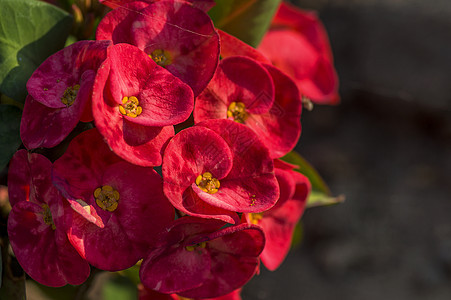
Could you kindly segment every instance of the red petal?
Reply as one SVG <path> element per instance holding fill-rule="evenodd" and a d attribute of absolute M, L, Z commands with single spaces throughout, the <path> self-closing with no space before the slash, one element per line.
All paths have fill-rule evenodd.
<path fill-rule="evenodd" d="M 95 119 L 95 123 L 100 132 L 105 138 L 108 144 L 115 153 L 124 159 L 132 163 L 143 166 L 156 166 L 161 164 L 161 153 L 169 138 L 174 135 L 174 130 L 172 126 L 160 127 L 152 127 L 135 124 L 130 122 L 122 116 L 118 109 L 118 104 L 114 102 L 114 98 L 111 98 L 111 93 L 109 89 L 109 84 L 105 87 L 110 72 L 109 59 L 100 68 L 97 75 L 93 93 L 93 114 Z"/>
<path fill-rule="evenodd" d="M 245 56 L 253 59 L 260 62 L 266 63 L 270 63 L 269 59 L 268 59 L 260 52 L 256 49 L 247 44 L 235 37 L 219 29 L 216 29 L 220 37 L 221 52 L 220 54 L 222 58 L 226 58 L 232 56 Z"/>
<path fill-rule="evenodd" d="M 223 119 L 227 118 L 227 109 L 232 102 L 240 102 L 244 103 L 247 112 L 251 114 L 260 114 L 269 111 L 274 102 L 274 85 L 270 75 L 266 69 L 259 63 L 249 58 L 242 56 L 233 56 L 222 60 L 212 80 L 202 94 L 197 97 L 194 115 L 195 123 L 210 119 Z"/>
<path fill-rule="evenodd" d="M 73 247 L 69 243 L 62 228 L 57 227 L 54 231 L 51 226 L 45 223 L 43 219 L 42 212 L 43 208 L 39 205 L 34 203 L 23 201 L 15 205 L 10 213 L 8 220 L 8 233 L 12 248 L 19 262 L 26 272 L 35 280 L 47 286 L 58 287 L 66 285 L 67 283 L 75 285 L 83 283 L 88 278 L 90 270 L 88 263 L 80 257 Z"/>
<path fill-rule="evenodd" d="M 118 221 L 132 242 L 143 245 L 145 253 L 148 249 L 150 244 L 155 242 L 155 236 L 162 230 L 173 222 L 175 214 L 173 207 L 163 193 L 163 182 L 161 177 L 151 168 L 147 168 L 136 166 L 125 162 L 121 162 L 111 166 L 105 173 L 103 177 L 102 184 L 111 186 L 119 192 L 120 196 L 118 208 L 114 211 L 115 219 L 110 221 Z"/>
<path fill-rule="evenodd" d="M 209 120 L 198 124 L 198 126 L 208 128 L 214 131 L 218 134 L 225 140 L 232 151 L 233 157 L 233 166 L 226 178 L 220 181 L 221 185 L 219 190 L 216 194 L 208 195 L 202 193 L 202 199 L 207 202 L 213 205 L 214 195 L 216 199 L 220 198 L 225 203 L 236 208 L 236 211 L 247 212 L 259 212 L 268 209 L 274 205 L 279 195 L 278 185 L 274 175 L 273 162 L 269 157 L 268 150 L 258 138 L 253 131 L 246 126 L 229 120 Z"/>
<path fill-rule="evenodd" d="M 270 72 L 275 86 L 275 102 L 268 112 L 260 115 L 254 114 L 250 115 L 246 123 L 260 138 L 270 151 L 270 157 L 275 158 L 282 157 L 294 148 L 298 141 L 301 133 L 301 125 L 300 120 L 302 108 L 302 104 L 299 95 L 299 91 L 295 83 L 289 77 L 273 66 L 265 64 L 266 69 Z"/>
<path fill-rule="evenodd" d="M 80 81 L 83 73 L 88 70 L 96 70 L 99 66 L 106 56 L 106 50 L 109 44 L 109 41 L 88 41 L 87 40 L 77 42 L 69 46 L 64 48 L 51 56 L 42 63 L 31 76 L 27 83 L 27 89 L 33 99 L 50 108 L 64 108 L 67 106 L 60 101 L 66 89 L 79 83 L 82 89 L 84 83 Z M 81 99 L 78 95 L 76 101 L 82 101 L 86 103 L 88 99 Z M 89 98 L 90 94 L 83 96 Z"/>
<path fill-rule="evenodd" d="M 46 203 L 55 197 L 57 197 L 58 192 L 53 186 L 51 180 L 51 172 L 52 164 L 47 158 L 42 155 L 35 153 L 29 153 L 23 149 L 16 152 L 11 160 L 8 172 L 8 191 L 10 204 L 13 206 L 22 201 L 30 201 L 39 204 Z"/>
<path fill-rule="evenodd" d="M 195 183 L 196 178 L 206 172 L 210 172 L 214 178 L 220 180 L 228 174 L 232 167 L 232 154 L 227 144 L 222 138 L 212 131 L 204 127 L 191 127 L 180 132 L 172 139 L 168 145 L 164 155 L 163 164 L 164 192 L 174 206 L 182 211 L 191 215 L 217 218 L 231 223 L 236 218 L 236 214 L 225 210 L 219 206 L 205 203 L 191 190 L 191 185 Z"/>
<path fill-rule="evenodd" d="M 182 296 L 192 298 L 207 298 L 218 297 L 229 293 L 243 286 L 255 274 L 259 261 L 258 257 L 264 246 L 265 240 L 263 232 L 259 227 L 245 224 L 229 227 L 209 235 L 206 249 L 208 250 L 212 258 L 211 263 L 211 274 L 200 287 L 178 293 Z"/>
<path fill-rule="evenodd" d="M 213 75 L 219 60 L 219 38 L 210 19 L 206 13 L 184 2 L 174 1 L 163 1 L 149 4 L 144 8 L 142 3 L 131 3 L 117 9 L 107 15 L 98 26 L 97 39 L 109 39 L 116 43 L 129 43 L 135 45 L 148 54 L 159 48 L 170 52 L 172 56 L 172 63 L 167 66 L 167 70 L 187 84 L 193 89 L 195 95 L 199 94 L 209 82 Z"/>
<path fill-rule="evenodd" d="M 82 198 L 86 200 L 90 197 L 92 192 L 100 185 L 103 174 L 108 166 L 122 160 L 112 152 L 104 141 L 98 130 L 94 128 L 80 134 L 72 140 L 63 156 L 54 162 L 53 169 L 53 179 L 60 189 L 64 190 L 75 198 Z"/>
<path fill-rule="evenodd" d="M 71 107 L 57 108 L 50 108 L 33 99 L 31 96 L 27 96 L 21 121 L 20 130 L 21 139 L 27 149 L 33 149 L 41 147 L 51 148 L 57 145 L 66 138 L 71 131 L 75 128 L 80 118 L 84 106 L 86 102 L 80 101 L 76 101 Z"/>
<path fill-rule="evenodd" d="M 292 235 L 295 227 L 301 217 L 304 210 L 308 194 L 311 188 L 309 181 L 304 175 L 294 171 L 282 171 L 278 170 L 278 179 L 281 186 L 281 191 L 284 189 L 290 189 L 281 193 L 285 197 L 280 199 L 276 206 L 263 214 L 263 217 L 259 223 L 262 227 L 266 236 L 266 245 L 261 257 L 264 264 L 269 270 L 274 270 L 278 268 L 285 258 L 289 251 L 291 244 Z M 288 181 L 291 181 L 288 185 Z"/>

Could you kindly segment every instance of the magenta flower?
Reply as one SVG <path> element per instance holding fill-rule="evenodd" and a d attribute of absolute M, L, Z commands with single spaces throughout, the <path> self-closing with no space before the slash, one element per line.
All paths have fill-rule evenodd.
<path fill-rule="evenodd" d="M 10 243 L 15 255 L 25 272 L 38 282 L 47 286 L 58 287 L 68 284 L 77 285 L 82 283 L 88 278 L 90 271 L 89 265 L 70 244 L 65 231 L 65 214 L 71 213 L 58 190 L 53 187 L 51 180 L 51 162 L 39 154 L 31 154 L 24 150 L 19 150 L 14 156 L 10 164 L 8 179 L 8 184 L 12 208 L 8 220 L 8 232 Z"/>
<path fill-rule="evenodd" d="M 159 65 L 165 68 L 191 87 L 196 96 L 204 89 L 212 77 L 219 61 L 219 38 L 209 17 L 204 11 L 196 8 L 184 1 L 158 1 L 150 4 L 138 1 L 117 8 L 105 16 L 98 26 L 96 38 L 100 40 L 112 40 L 114 44 L 121 43 L 128 43 L 136 46 L 145 52 Z"/>
<path fill-rule="evenodd" d="M 295 227 L 302 215 L 304 210 L 308 195 L 311 189 L 311 185 L 307 177 L 293 170 L 293 166 L 277 160 L 275 162 L 275 170 L 280 189 L 280 198 L 274 207 L 267 211 L 258 214 L 253 213 L 245 215 L 247 222 L 261 226 L 266 236 L 266 244 L 261 256 L 261 260 L 268 269 L 273 271 L 278 268 L 285 258 L 290 249 L 293 232 Z"/>
<path fill-rule="evenodd" d="M 276 68 L 268 64 L 261 64 L 249 58 L 240 56 L 233 56 L 222 60 L 214 77 L 202 94 L 197 98 L 194 113 L 195 122 L 211 119 L 223 119 L 227 118 L 246 125 L 254 131 L 268 148 L 272 158 L 281 157 L 293 149 L 299 138 L 301 130 L 300 120 L 302 105 L 296 85 L 289 77 Z"/>
<path fill-rule="evenodd" d="M 91 104 L 91 94 L 97 69 L 105 58 L 110 41 L 79 41 L 63 49 L 51 56 L 38 67 L 27 83 L 28 96 L 25 103 L 20 129 L 22 140 L 26 148 L 31 149 L 42 147 L 50 148 L 60 143 L 75 127 L 79 121 L 88 122 L 92 121 Z"/>
<path fill-rule="evenodd" d="M 191 217 L 184 217 L 175 221 L 173 225 L 160 237 L 161 244 L 151 250 L 141 265 L 140 274 L 141 281 L 145 287 L 163 293 L 176 293 L 181 296 L 191 298 L 213 298 L 227 294 L 241 287 L 254 275 L 257 270 L 259 262 L 258 258 L 264 246 L 265 240 L 263 233 L 258 226 L 243 224 L 219 230 L 225 223 L 216 220 L 202 219 Z"/>
<path fill-rule="evenodd" d="M 70 241 L 81 255 L 93 265 L 103 270 L 116 271 L 130 267 L 143 257 L 147 251 L 148 246 L 153 240 L 157 232 L 172 222 L 174 218 L 174 210 L 163 194 L 161 177 L 151 168 L 143 168 L 123 161 L 112 152 L 96 129 L 91 129 L 77 136 L 70 144 L 65 154 L 54 163 L 53 174 L 54 182 L 69 202 L 76 214 L 69 215 L 67 219 L 68 225 L 67 233 Z"/>
<path fill-rule="evenodd" d="M 273 163 L 269 156 L 268 150 L 253 132 L 245 126 L 229 120 L 209 120 L 179 132 L 169 143 L 164 153 L 162 169 L 164 182 L 164 193 L 175 207 L 186 214 L 206 218 L 215 218 L 234 224 L 238 219 L 236 212 L 260 212 L 268 209 L 273 206 L 279 195 L 278 186 L 273 169 Z"/>
<path fill-rule="evenodd" d="M 188 118 L 193 109 L 194 98 L 190 88 L 166 70 L 158 65 L 143 52 L 134 46 L 126 44 L 111 45 L 107 58 L 98 71 L 93 94 L 93 113 L 96 126 L 114 152 L 124 159 L 134 164 L 144 166 L 154 166 L 161 165 L 161 154 L 168 139 L 174 135 L 174 129 L 172 125 L 182 122 Z"/>
<path fill-rule="evenodd" d="M 273 20 L 270 29 L 264 37 L 258 49 L 271 60 L 274 65 L 289 75 L 297 84 L 301 94 L 309 98 L 314 102 L 320 104 L 336 104 L 339 102 L 338 87 L 338 80 L 336 72 L 333 65 L 333 58 L 328 39 L 327 33 L 315 12 L 303 11 L 286 3 L 282 3 Z"/>

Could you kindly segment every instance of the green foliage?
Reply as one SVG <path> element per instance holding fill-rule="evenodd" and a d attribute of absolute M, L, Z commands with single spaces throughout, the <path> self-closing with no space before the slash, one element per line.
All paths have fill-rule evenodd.
<path fill-rule="evenodd" d="M 281 159 L 285 161 L 298 166 L 299 168 L 295 170 L 305 175 L 309 179 L 312 186 L 312 190 L 309 196 L 307 203 L 307 208 L 312 207 L 336 204 L 344 201 L 344 196 L 333 197 L 328 187 L 317 171 L 301 156 L 297 152 L 292 151 Z"/>
<path fill-rule="evenodd" d="M 258 46 L 261 40 L 268 29 L 272 19 L 276 11 L 281 0 L 216 0 L 216 5 L 209 12 L 209 14 L 217 28 L 219 28 L 240 39 L 254 47 Z"/>
<path fill-rule="evenodd" d="M 139 275 L 140 266 L 137 264 L 129 268 L 118 272 L 118 274 L 119 274 L 126 277 L 132 281 L 135 285 L 139 285 L 137 284 L 141 283 Z"/>
<path fill-rule="evenodd" d="M 20 134 L 20 130 L 21 110 L 15 106 L 2 104 L 0 107 L 0 170 L 4 169 L 17 149 L 21 144 Z"/>
<path fill-rule="evenodd" d="M 77 287 L 75 286 L 70 285 L 66 285 L 62 287 L 54 288 L 56 287 L 50 287 L 40 284 L 36 282 L 33 282 L 46 297 L 49 300 L 71 299 L 73 299 L 76 294 L 77 290 Z"/>
<path fill-rule="evenodd" d="M 64 11 L 54 6 L 41 1 L 33 0 L 0 0 L 0 7 L 1 14 L 0 23 L 0 93 L 7 95 L 17 101 L 24 101 L 27 94 L 26 87 L 26 83 L 33 72 L 47 57 L 63 48 L 70 29 L 72 25 L 72 17 Z"/>
<path fill-rule="evenodd" d="M 291 249 L 298 249 L 303 239 L 304 232 L 303 231 L 303 227 L 301 222 L 298 222 L 295 227 L 293 233 L 291 245 Z"/>
<path fill-rule="evenodd" d="M 117 275 L 114 275 L 104 284 L 102 292 L 103 292 L 103 300 L 115 300 L 119 299 L 124 300 L 134 300 L 138 299 L 138 293 L 137 286 L 131 280 L 126 277 L 121 276 Z"/>

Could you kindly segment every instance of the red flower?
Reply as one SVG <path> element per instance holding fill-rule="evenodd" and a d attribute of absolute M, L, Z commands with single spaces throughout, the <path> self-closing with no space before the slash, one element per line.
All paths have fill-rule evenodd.
<path fill-rule="evenodd" d="M 290 248 L 293 232 L 295 227 L 302 215 L 304 210 L 308 195 L 311 189 L 310 181 L 303 175 L 293 170 L 294 166 L 281 162 L 283 161 L 275 160 L 275 170 L 280 189 L 280 198 L 274 207 L 267 211 L 261 213 L 245 215 L 248 223 L 261 226 L 266 236 L 266 244 L 261 256 L 262 261 L 269 270 L 274 270 L 279 267 L 287 255 Z"/>
<path fill-rule="evenodd" d="M 176 1 L 191 3 L 193 6 L 203 10 L 203 11 L 207 11 L 212 8 L 215 4 L 215 0 L 185 0 L 187 1 L 182 0 L 178 0 Z M 136 0 L 99 0 L 99 2 L 113 9 L 117 8 L 131 2 L 138 1 Z M 161 0 L 138 0 L 140 1 L 150 3 L 156 2 Z"/>
<path fill-rule="evenodd" d="M 112 11 L 103 18 L 98 27 L 96 39 L 101 40 L 112 40 L 114 44 L 121 43 L 133 44 L 142 50 L 160 65 L 189 85 L 193 90 L 195 95 L 199 94 L 209 82 L 213 75 L 219 60 L 219 38 L 209 17 L 205 12 L 183 1 L 158 1 L 151 4 L 137 1 L 127 4 Z"/>
<path fill-rule="evenodd" d="M 259 227 L 246 224 L 242 224 L 219 230 L 225 223 L 216 220 L 200 219 L 192 217 L 184 217 L 175 221 L 173 225 L 160 237 L 161 244 L 150 251 L 148 257 L 144 259 L 140 271 L 140 277 L 144 287 L 163 293 L 176 293 L 181 296 L 191 298 L 214 298 L 230 293 L 244 285 L 255 273 L 258 267 L 259 256 L 264 246 L 265 239 L 263 233 Z"/>
<path fill-rule="evenodd" d="M 221 58 L 226 58 L 232 56 L 245 56 L 253 59 L 257 61 L 270 64 L 272 62 L 268 58 L 259 51 L 235 37 L 219 29 L 217 29 L 220 39 L 220 52 Z"/>
<path fill-rule="evenodd" d="M 104 270 L 115 271 L 130 267 L 143 257 L 157 232 L 172 222 L 174 218 L 174 210 L 163 194 L 161 177 L 151 168 L 143 168 L 123 161 L 112 152 L 96 129 L 91 129 L 77 136 L 70 144 L 65 154 L 54 163 L 53 176 L 54 183 L 63 193 L 77 214 L 67 216 L 68 227 L 67 232 L 70 241 L 81 255 L 93 265 Z"/>
<path fill-rule="evenodd" d="M 164 181 L 164 193 L 175 207 L 186 214 L 206 218 L 216 218 L 234 224 L 238 218 L 236 212 L 260 212 L 268 209 L 273 206 L 279 194 L 278 187 L 273 171 L 273 163 L 269 156 L 267 149 L 253 132 L 245 126 L 229 120 L 209 120 L 180 132 L 170 141 L 164 153 L 162 170 Z"/>
<path fill-rule="evenodd" d="M 111 43 L 107 41 L 80 41 L 69 46 L 52 55 L 37 68 L 27 83 L 27 88 L 29 95 L 26 100 L 20 128 L 22 141 L 28 149 L 43 147 L 49 148 L 57 145 L 73 130 L 79 121 L 88 122 L 92 121 L 91 104 L 91 94 L 97 69 L 106 57 L 107 48 Z"/>
<path fill-rule="evenodd" d="M 194 113 L 195 122 L 211 119 L 230 119 L 248 126 L 257 134 L 270 151 L 270 157 L 275 158 L 281 157 L 293 149 L 299 138 L 301 130 L 300 118 L 302 106 L 298 90 L 295 83 L 287 76 L 276 68 L 268 64 L 261 64 L 249 58 L 240 56 L 232 56 L 222 60 L 214 77 L 202 94 L 197 98 Z"/>
<path fill-rule="evenodd" d="M 258 49 L 270 59 L 274 65 L 289 75 L 295 80 L 302 95 L 306 96 L 316 103 L 321 104 L 337 104 L 339 100 L 338 89 L 338 79 L 333 64 L 332 54 L 326 32 L 322 24 L 314 12 L 303 11 L 286 3 L 282 3 L 275 17 L 272 22 L 270 29 L 264 37 Z"/>
<path fill-rule="evenodd" d="M 15 255 L 25 272 L 38 282 L 47 286 L 58 287 L 68 284 L 77 285 L 82 283 L 88 278 L 90 271 L 89 265 L 70 244 L 65 231 L 65 214 L 70 213 L 59 191 L 53 187 L 51 180 L 51 162 L 39 154 L 31 154 L 24 150 L 19 150 L 12 159 L 9 170 L 8 183 L 12 208 L 8 220 L 8 233 L 10 242 Z"/>
<path fill-rule="evenodd" d="M 141 284 L 138 285 L 139 296 L 139 300 L 186 300 L 187 298 L 182 297 L 175 294 L 165 294 L 154 291 L 146 288 Z M 212 298 L 202 298 L 205 300 L 242 300 L 240 294 L 242 289 L 240 288 L 230 293 L 223 296 L 216 297 Z M 193 300 L 198 300 L 199 298 L 194 299 L 190 298 Z"/>
<path fill-rule="evenodd" d="M 161 165 L 161 154 L 166 143 L 174 133 L 173 125 L 182 122 L 188 118 L 193 109 L 194 98 L 190 88 L 166 70 L 158 65 L 143 52 L 134 46 L 126 44 L 119 44 L 111 47 L 106 60 L 99 69 L 96 79 L 93 95 L 93 113 L 96 126 L 114 152 L 124 159 L 134 164 L 144 166 L 154 166 Z"/>

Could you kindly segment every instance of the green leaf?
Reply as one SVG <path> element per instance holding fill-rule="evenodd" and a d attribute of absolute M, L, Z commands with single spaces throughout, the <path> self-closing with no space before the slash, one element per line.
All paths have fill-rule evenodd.
<path fill-rule="evenodd" d="M 344 201 L 345 199 L 344 195 L 340 195 L 336 197 L 330 196 L 321 192 L 316 191 L 312 190 L 308 198 L 306 206 L 308 208 L 322 206 L 326 206 L 340 203 Z"/>
<path fill-rule="evenodd" d="M 0 0 L 0 7 L 1 14 L 0 23 L 0 93 L 4 94 L 18 101 L 23 102 L 27 94 L 26 83 L 33 72 L 47 57 L 63 48 L 70 29 L 72 25 L 72 17 L 64 11 L 54 6 L 41 1 L 33 0 Z"/>
<path fill-rule="evenodd" d="M 136 300 L 138 297 L 138 292 L 137 287 L 131 280 L 127 278 L 122 276 L 117 275 L 112 277 L 103 285 L 103 300 Z"/>
<path fill-rule="evenodd" d="M 330 205 L 340 203 L 344 201 L 344 196 L 340 195 L 336 197 L 332 196 L 329 188 L 325 182 L 311 164 L 306 161 L 303 157 L 296 152 L 292 151 L 281 159 L 285 161 L 298 166 L 299 168 L 295 170 L 299 172 L 308 178 L 312 186 L 312 190 L 310 194 L 306 204 L 307 208 L 321 206 Z"/>
<path fill-rule="evenodd" d="M 301 223 L 302 222 L 298 222 L 295 227 L 293 232 L 291 246 L 291 250 L 296 249 L 299 247 L 303 239 L 304 231 L 303 227 Z"/>
<path fill-rule="evenodd" d="M 20 132 L 21 110 L 15 106 L 2 104 L 0 107 L 0 170 L 4 169 L 19 146 L 21 145 Z"/>
<path fill-rule="evenodd" d="M 127 269 L 120 271 L 117 272 L 119 275 L 124 276 L 131 280 L 135 285 L 139 285 L 137 284 L 141 283 L 139 275 L 140 266 L 137 264 Z"/>
<path fill-rule="evenodd" d="M 247 43 L 253 47 L 257 47 L 267 30 L 276 11 L 281 0 L 216 0 L 216 5 L 208 12 L 216 27 L 223 30 Z"/>
<path fill-rule="evenodd" d="M 49 287 L 38 283 L 32 280 L 32 284 L 36 285 L 39 289 L 46 297 L 46 299 L 51 300 L 70 299 L 74 298 L 74 294 L 75 296 L 78 288 L 75 286 L 70 285 L 66 285 L 62 287 L 55 288 L 53 287 Z"/>

